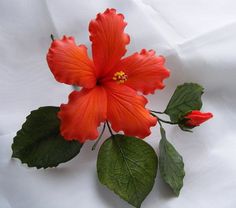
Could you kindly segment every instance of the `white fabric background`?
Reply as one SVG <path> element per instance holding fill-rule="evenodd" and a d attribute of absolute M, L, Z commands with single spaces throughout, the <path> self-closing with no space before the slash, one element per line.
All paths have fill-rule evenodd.
<path fill-rule="evenodd" d="M 152 191 L 143 204 L 143 208 L 210 208 L 236 208 L 236 142 L 235 133 L 236 113 L 235 109 L 236 103 L 235 89 L 236 85 L 236 4 L 235 0 L 128 0 L 124 1 L 106 0 L 95 1 L 91 0 L 84 1 L 80 0 L 40 0 L 36 1 L 28 0 L 0 0 L 0 208 L 68 208 L 72 207 L 93 208 L 125 208 L 132 207 L 99 183 L 96 174 L 96 161 L 97 151 L 90 152 L 93 142 L 87 142 L 79 155 L 71 161 L 61 165 L 57 169 L 38 170 L 21 165 L 19 160 L 10 159 L 12 138 L 20 127 L 31 110 L 47 105 L 59 105 L 66 101 L 71 88 L 55 81 L 46 64 L 45 56 L 51 41 L 49 36 L 52 32 L 55 36 L 70 35 L 76 36 L 77 43 L 83 43 L 90 47 L 87 28 L 89 22 L 98 12 L 102 12 L 108 7 L 113 7 L 125 15 L 128 25 L 126 31 L 131 35 L 131 43 L 129 47 L 129 54 L 142 48 L 153 49 L 167 58 L 167 66 L 171 71 L 171 78 L 167 81 L 165 90 L 150 97 L 149 107 L 156 110 L 163 110 L 167 103 L 177 84 L 185 82 L 198 82 L 206 88 L 203 98 L 204 103 L 203 110 L 214 112 L 214 118 L 195 130 L 193 134 L 180 131 L 177 127 L 166 127 L 168 137 L 184 158 L 186 174 L 184 181 L 184 186 L 179 197 L 174 197 L 172 193 L 158 177 Z M 146 139 L 156 150 L 160 137 L 158 128 L 154 127 L 152 136 Z"/>

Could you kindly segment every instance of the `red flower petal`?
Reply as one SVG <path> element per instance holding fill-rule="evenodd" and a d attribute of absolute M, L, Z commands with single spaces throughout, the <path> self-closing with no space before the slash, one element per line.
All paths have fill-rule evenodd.
<path fill-rule="evenodd" d="M 79 93 L 78 91 L 74 91 L 70 94 L 69 99 L 69 104 L 62 104 L 58 116 L 61 121 L 61 133 L 63 137 L 67 140 L 78 140 L 82 143 L 89 139 L 92 140 L 96 139 L 98 137 L 98 133 L 97 128 L 100 124 L 102 122 L 106 120 L 107 104 L 107 97 L 106 92 L 103 87 L 96 87 L 92 89 L 82 89 Z"/>
<path fill-rule="evenodd" d="M 108 119 L 112 126 L 112 129 L 117 132 L 122 130 L 126 135 L 133 136 L 137 136 L 143 138 L 147 136 L 151 133 L 150 131 L 150 127 L 156 125 L 157 119 L 150 115 L 149 111 L 145 107 L 147 100 L 143 96 L 139 96 L 134 90 L 122 84 L 113 83 L 108 81 L 105 85 L 108 97 L 107 114 Z"/>
<path fill-rule="evenodd" d="M 83 45 L 77 46 L 75 42 L 73 37 L 68 37 L 64 36 L 61 40 L 54 40 L 51 45 L 47 57 L 48 64 L 56 80 L 60 82 L 68 84 L 72 84 L 85 87 L 90 88 L 94 87 L 96 83 L 96 79 L 94 70 L 94 64 L 89 58 L 87 54 L 87 48 Z"/>
<path fill-rule="evenodd" d="M 90 37 L 91 42 L 92 40 L 92 49 L 93 59 L 98 72 L 97 76 L 101 76 L 105 74 L 115 66 L 119 62 L 121 58 L 126 52 L 126 46 L 129 42 L 129 36 L 124 33 L 124 29 L 127 23 L 124 22 L 124 16 L 121 14 L 117 14 L 115 9 L 107 9 L 103 14 L 99 13 L 96 18 L 96 19 L 91 21 L 89 25 Z"/>
<path fill-rule="evenodd" d="M 125 84 L 135 90 L 140 91 L 144 94 L 155 93 L 153 92 L 157 89 L 163 89 L 164 87 L 163 80 L 167 78 L 170 74 L 169 72 L 164 66 L 165 59 L 161 56 L 156 56 L 154 51 L 153 50 L 147 51 L 143 49 L 140 53 L 135 53 L 132 55 L 128 57 L 123 59 L 120 64 L 116 67 L 118 71 L 121 70 L 125 72 L 127 74 L 128 78 Z"/>
<path fill-rule="evenodd" d="M 200 111 L 196 110 L 193 110 L 184 117 L 185 119 L 189 119 L 185 122 L 186 127 L 187 126 L 193 127 L 198 126 L 208 120 L 213 117 L 213 114 L 211 113 L 204 113 Z"/>

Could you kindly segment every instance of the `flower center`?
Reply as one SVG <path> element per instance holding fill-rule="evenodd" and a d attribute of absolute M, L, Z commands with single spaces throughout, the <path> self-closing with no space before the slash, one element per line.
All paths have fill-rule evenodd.
<path fill-rule="evenodd" d="M 126 80 L 127 82 L 128 76 L 124 73 L 126 72 L 120 71 L 118 72 L 116 72 L 113 77 L 112 79 L 118 83 L 121 84 L 125 82 Z"/>

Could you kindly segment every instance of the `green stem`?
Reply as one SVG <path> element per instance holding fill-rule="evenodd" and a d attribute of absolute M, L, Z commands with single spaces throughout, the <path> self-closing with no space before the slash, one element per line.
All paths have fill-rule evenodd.
<path fill-rule="evenodd" d="M 104 132 L 105 131 L 106 123 L 104 123 L 103 128 L 99 136 L 99 137 L 92 147 L 92 151 L 95 150 L 97 145 L 101 139 Z"/>
<path fill-rule="evenodd" d="M 158 121 L 158 124 L 159 122 L 160 126 L 162 126 L 161 123 L 161 122 L 173 125 L 177 125 L 179 123 L 177 122 L 173 122 L 164 120 L 160 118 L 156 115 L 152 113 L 150 113 L 152 116 L 157 117 Z"/>
<path fill-rule="evenodd" d="M 173 122 L 164 120 L 158 117 L 157 117 L 160 122 L 161 120 L 161 122 L 173 125 L 177 125 L 179 123 L 177 122 Z"/>
<path fill-rule="evenodd" d="M 161 129 L 163 127 L 162 124 L 159 119 L 157 119 L 160 126 Z"/>
<path fill-rule="evenodd" d="M 150 109 L 151 112 L 159 114 L 164 114 L 164 112 L 157 111 L 151 110 Z"/>
<path fill-rule="evenodd" d="M 106 123 L 108 127 L 108 129 L 112 137 L 114 138 L 114 135 L 110 126 L 107 120 Z"/>
<path fill-rule="evenodd" d="M 54 41 L 54 35 L 52 33 L 50 36 L 52 41 Z"/>
<path fill-rule="evenodd" d="M 160 125 L 160 129 L 161 137 L 162 139 L 166 139 L 166 136 L 164 128 L 161 126 Z"/>

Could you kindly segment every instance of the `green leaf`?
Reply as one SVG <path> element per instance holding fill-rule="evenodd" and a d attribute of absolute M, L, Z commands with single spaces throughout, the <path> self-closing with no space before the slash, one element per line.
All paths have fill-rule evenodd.
<path fill-rule="evenodd" d="M 152 147 L 141 139 L 130 137 L 123 135 L 116 135 L 113 137 L 111 137 L 106 140 L 101 147 L 98 154 L 97 169 L 98 177 L 101 183 L 105 185 L 117 194 L 123 199 L 135 207 L 140 207 L 142 202 L 146 197 L 152 189 L 154 184 L 158 165 L 158 159 L 156 154 Z"/>
<path fill-rule="evenodd" d="M 182 187 L 183 187 L 183 179 L 185 175 L 184 169 L 184 165 L 182 157 L 176 150 L 172 144 L 166 139 L 165 132 L 163 128 L 161 128 L 161 132 L 162 138 L 159 145 L 160 152 L 159 157 L 159 165 L 161 178 L 170 186 L 174 193 L 178 196 Z"/>
<path fill-rule="evenodd" d="M 189 112 L 193 110 L 200 110 L 202 106 L 201 96 L 203 93 L 203 87 L 197 84 L 193 83 L 186 83 L 178 86 L 175 91 L 171 99 L 168 104 L 166 109 L 164 112 L 169 115 L 172 122 L 178 122 L 185 115 Z"/>
<path fill-rule="evenodd" d="M 66 141 L 60 134 L 59 128 L 60 126 L 60 122 L 57 116 L 59 109 L 60 108 L 48 106 L 46 107 L 42 107 L 37 110 L 32 111 L 30 115 L 26 117 L 26 122 L 23 124 L 22 129 L 18 131 L 16 136 L 12 145 L 13 154 L 12 157 L 20 159 L 22 163 L 26 163 L 30 167 L 43 168 L 54 167 L 61 163 L 65 162 L 73 158 L 79 153 L 82 146 L 83 145 L 76 141 Z"/>

